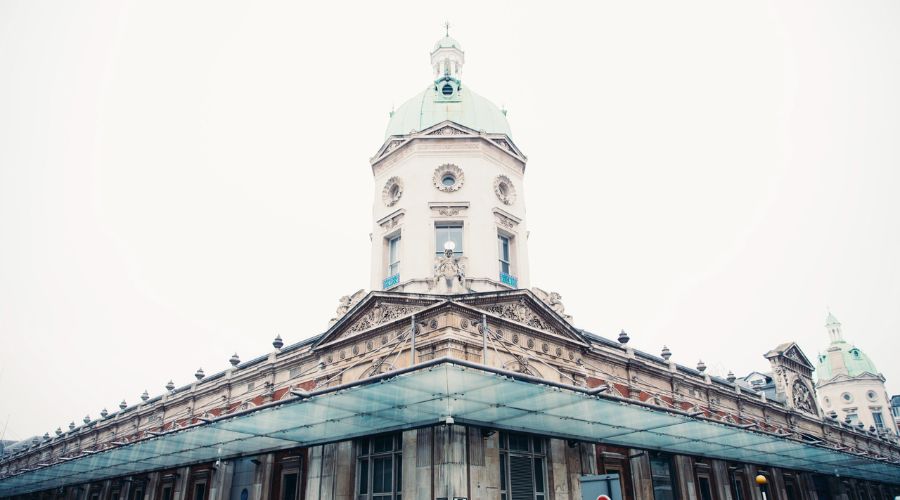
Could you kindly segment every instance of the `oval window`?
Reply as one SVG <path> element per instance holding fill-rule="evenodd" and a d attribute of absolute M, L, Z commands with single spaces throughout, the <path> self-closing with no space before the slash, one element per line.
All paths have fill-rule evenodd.
<path fill-rule="evenodd" d="M 442 184 L 447 187 L 453 186 L 456 182 L 456 180 L 454 176 L 450 175 L 445 175 L 442 179 Z"/>
<path fill-rule="evenodd" d="M 445 96 L 451 96 L 453 93 L 453 87 L 449 84 L 445 84 L 442 88 L 441 93 Z"/>

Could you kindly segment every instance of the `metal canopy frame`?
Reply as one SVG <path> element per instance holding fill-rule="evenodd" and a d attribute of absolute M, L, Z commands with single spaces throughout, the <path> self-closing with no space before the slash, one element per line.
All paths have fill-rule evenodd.
<path fill-rule="evenodd" d="M 445 423 L 450 416 L 457 423 L 547 435 L 555 437 L 714 458 L 900 484 L 900 463 L 843 452 L 827 447 L 638 404 L 604 394 L 590 393 L 590 389 L 560 384 L 460 360 L 442 358 L 349 384 L 307 393 L 297 392 L 292 400 L 278 402 L 114 448 L 9 476 L 0 480 L 0 497 L 181 466 L 257 454 L 269 451 L 345 440 L 366 435 Z"/>

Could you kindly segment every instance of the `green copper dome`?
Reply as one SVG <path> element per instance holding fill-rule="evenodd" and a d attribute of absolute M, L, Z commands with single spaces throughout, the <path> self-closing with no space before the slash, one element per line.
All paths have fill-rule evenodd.
<path fill-rule="evenodd" d="M 466 86 L 460 86 L 458 80 L 448 79 L 440 79 L 436 82 L 398 108 L 392 115 L 386 130 L 385 137 L 396 135 L 405 135 L 413 131 L 420 131 L 443 121 L 449 120 L 477 131 L 505 134 L 511 136 L 510 128 L 504 112 L 488 100 L 473 92 Z"/>
<path fill-rule="evenodd" d="M 840 322 L 829 312 L 826 321 L 826 327 L 831 338 L 831 342 L 825 352 L 819 354 L 817 361 L 816 374 L 820 383 L 827 381 L 838 375 L 846 374 L 851 377 L 857 377 L 866 373 L 878 375 L 878 371 L 871 359 L 859 348 L 847 342 L 843 339 Z"/>

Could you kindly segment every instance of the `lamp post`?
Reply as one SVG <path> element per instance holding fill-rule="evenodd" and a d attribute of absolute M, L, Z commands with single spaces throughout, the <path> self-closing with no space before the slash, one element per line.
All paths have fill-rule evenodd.
<path fill-rule="evenodd" d="M 768 482 L 767 478 L 763 474 L 759 474 L 755 477 L 755 481 L 760 488 L 763 500 L 767 500 L 766 490 L 767 491 L 766 486 Z"/>

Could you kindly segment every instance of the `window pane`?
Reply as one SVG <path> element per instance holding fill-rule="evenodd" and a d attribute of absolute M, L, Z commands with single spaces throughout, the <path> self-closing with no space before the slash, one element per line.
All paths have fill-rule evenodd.
<path fill-rule="evenodd" d="M 393 435 L 383 436 L 377 437 L 373 439 L 373 448 L 372 453 L 381 453 L 388 452 L 393 450 Z"/>
<path fill-rule="evenodd" d="M 171 500 L 172 496 L 172 487 L 170 486 L 165 486 L 162 491 L 162 500 Z"/>
<path fill-rule="evenodd" d="M 452 241 L 455 245 L 454 254 L 462 254 L 463 250 L 462 239 L 462 225 L 441 225 L 436 227 L 436 245 L 435 249 L 437 254 L 442 254 L 444 251 L 444 246 L 447 241 Z"/>
<path fill-rule="evenodd" d="M 526 436 L 518 434 L 508 434 L 509 446 L 509 450 L 514 451 L 529 451 L 529 438 Z"/>
<path fill-rule="evenodd" d="M 391 457 L 373 458 L 373 494 L 384 493 L 390 493 L 392 490 L 392 483 L 391 479 L 392 473 L 392 461 Z"/>
<path fill-rule="evenodd" d="M 507 478 L 506 479 L 507 474 L 506 455 L 504 454 L 500 454 L 500 490 L 505 491 L 508 489 Z"/>
<path fill-rule="evenodd" d="M 204 500 L 206 483 L 196 483 L 194 489 L 194 500 Z"/>
<path fill-rule="evenodd" d="M 709 479 L 709 478 L 702 476 L 698 478 L 698 487 L 700 495 L 701 500 L 712 500 L 712 496 Z"/>
<path fill-rule="evenodd" d="M 534 474 L 535 492 L 544 492 L 543 458 L 534 458 Z"/>
<path fill-rule="evenodd" d="M 675 500 L 676 498 L 671 475 L 670 462 L 668 457 L 656 457 L 651 459 L 651 467 L 652 485 L 654 492 L 654 500 Z"/>
<path fill-rule="evenodd" d="M 396 467 L 396 488 L 398 491 L 402 490 L 402 456 L 398 454 L 395 461 Z M 399 495 L 398 498 L 399 500 Z"/>
<path fill-rule="evenodd" d="M 298 473 L 291 473 L 289 474 L 285 474 L 282 478 L 282 500 L 295 500 L 297 496 Z"/>
<path fill-rule="evenodd" d="M 359 473 L 358 492 L 361 494 L 368 494 L 368 486 L 369 462 L 366 458 L 359 461 Z"/>

